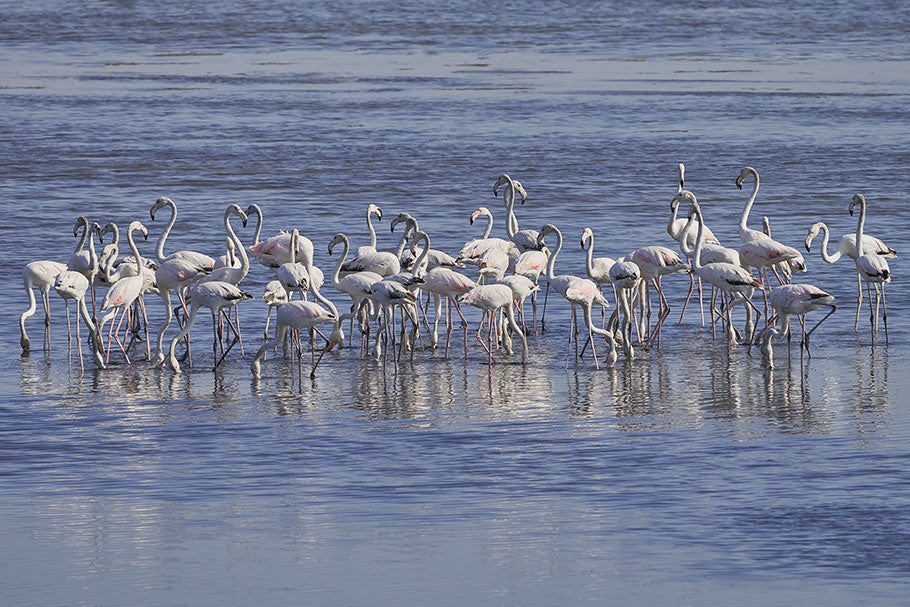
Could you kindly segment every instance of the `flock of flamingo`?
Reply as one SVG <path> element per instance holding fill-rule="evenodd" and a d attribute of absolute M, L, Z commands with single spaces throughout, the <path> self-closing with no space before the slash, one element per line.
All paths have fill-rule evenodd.
<path fill-rule="evenodd" d="M 187 250 L 165 254 L 165 244 L 178 215 L 173 200 L 161 196 L 149 210 L 152 221 L 162 208 L 170 211 L 169 223 L 157 241 L 154 260 L 141 254 L 134 235 L 148 239 L 148 228 L 136 220 L 129 225 L 126 236 L 131 255 L 120 257 L 118 225 L 100 225 L 80 216 L 73 232 L 80 242 L 68 263 L 37 260 L 26 265 L 23 275 L 30 306 L 20 317 L 21 346 L 24 354 L 31 349 L 25 321 L 36 312 L 35 288 L 41 297 L 45 315 L 44 348 L 50 350 L 50 289 L 54 289 L 66 302 L 68 337 L 72 344 L 68 301 L 77 302 L 76 337 L 80 367 L 84 368 L 79 320 L 87 327 L 93 360 L 100 369 L 109 365 L 114 341 L 127 364 L 131 347 L 144 341 L 147 360 L 182 371 L 176 347 L 185 342 L 182 359 L 192 361 L 189 336 L 201 307 L 211 311 L 215 370 L 238 342 L 243 350 L 237 304 L 254 297 L 239 287 L 255 260 L 275 273 L 262 296 L 267 305 L 263 343 L 250 363 L 253 376 L 259 378 L 262 360 L 281 344 L 285 356 L 294 342 L 300 377 L 303 348 L 298 331 L 308 329 L 313 377 L 324 352 L 344 347 L 343 322 L 350 320 L 351 344 L 355 320 L 361 336 L 360 355 L 386 359 L 424 346 L 421 327 L 425 327 L 431 350 L 439 347 L 439 321 L 445 317 L 445 357 L 449 355 L 455 308 L 462 327 L 464 356 L 468 358 L 468 323 L 460 307 L 465 304 L 484 311 L 476 335 L 491 366 L 496 352 L 513 355 L 513 340 L 521 341 L 521 363 L 527 362 L 527 332 L 538 330 L 537 304 L 541 275 L 546 288 L 539 327 L 543 331 L 550 288 L 572 305 L 565 367 L 574 341 L 576 363 L 590 345 L 595 368 L 600 366 L 595 342 L 605 340 L 607 367 L 616 363 L 620 348 L 628 359 L 634 358 L 633 344 L 660 348 L 661 330 L 671 311 L 660 280 L 668 273 L 689 273 L 691 280 L 680 322 L 697 285 L 701 302 L 703 282 L 710 283 L 709 322 L 713 338 L 719 322 L 728 347 L 760 345 L 765 364 L 773 369 L 772 340 L 786 336 L 790 346 L 790 317 L 796 315 L 801 325 L 800 354 L 809 352 L 809 337 L 836 309 L 832 295 L 810 284 L 792 282 L 793 274 L 807 270 L 801 252 L 771 238 L 767 217 L 760 232 L 747 226 L 759 188 L 759 174 L 745 166 L 734 181 L 739 190 L 750 177 L 754 184 L 739 221 L 740 249 L 723 247 L 708 227 L 694 193 L 685 189 L 685 166 L 679 163 L 677 192 L 671 203 L 667 232 L 678 244 L 681 254 L 660 245 L 645 246 L 617 259 L 593 256 L 594 232 L 586 227 L 579 242 L 586 251 L 586 277 L 556 273 L 556 262 L 563 245 L 563 233 L 551 223 L 538 230 L 520 230 L 514 207 L 517 198 L 523 205 L 528 196 L 521 183 L 502 173 L 493 185 L 494 197 L 502 191 L 506 214 L 506 238 L 492 237 L 493 215 L 483 206 L 470 215 L 471 224 L 483 216 L 488 221 L 482 237 L 467 242 L 456 257 L 432 248 L 430 238 L 411 214 L 401 213 L 390 223 L 392 232 L 403 224 L 396 251 L 378 251 L 373 218 L 382 219 L 382 210 L 372 203 L 365 212 L 371 242 L 351 252 L 348 236 L 340 232 L 327 244 L 330 255 L 342 248 L 329 280 L 334 289 L 351 297 L 351 307 L 343 315 L 321 292 L 326 276 L 313 264 L 314 244 L 296 229 L 260 241 L 263 211 L 254 203 L 244 210 L 234 203 L 224 211 L 223 222 L 228 239 L 226 253 L 218 258 Z M 857 231 L 842 236 L 833 255 L 828 253 L 829 228 L 817 222 L 808 231 L 805 248 L 822 232 L 821 257 L 830 264 L 845 256 L 854 259 L 858 286 L 854 331 L 858 329 L 864 282 L 869 299 L 872 344 L 877 338 L 880 308 L 887 342 L 887 312 L 884 285 L 892 279 L 887 259 L 897 254 L 881 240 L 864 233 L 866 199 L 856 193 L 847 208 L 852 216 L 858 207 Z M 158 294 L 166 314 L 157 331 L 153 355 L 143 295 Z M 253 214 L 258 219 L 251 247 L 242 243 L 230 220 L 236 216 L 245 228 Z M 824 306 L 830 311 L 807 331 L 805 314 Z M 587 339 L 579 354 L 577 307 L 581 308 Z M 734 324 L 732 310 L 741 304 L 746 318 L 741 331 Z M 610 286 L 616 306 L 608 319 L 604 288 Z M 165 334 L 176 318 L 180 327 L 165 349 Z M 656 319 L 652 326 L 651 287 L 659 299 Z M 532 298 L 532 323 L 525 318 L 525 299 Z M 268 331 L 273 307 L 277 310 L 275 336 Z M 317 333 L 325 343 L 317 359 L 314 344 Z M 467 265 L 477 266 L 476 279 L 462 272 Z M 100 285 L 108 288 L 99 305 L 95 291 Z M 680 203 L 688 203 L 687 218 L 678 217 Z M 318 329 L 323 323 L 333 326 L 328 336 Z M 763 310 L 752 300 L 760 289 Z M 593 307 L 601 307 L 600 321 L 594 318 Z M 400 335 L 396 336 L 396 316 L 400 316 Z M 427 316 L 432 299 L 434 322 Z M 103 247 L 96 255 L 95 237 Z M 768 272 L 779 283 L 772 288 Z M 706 327 L 703 303 L 700 322 Z M 102 244 L 108 233 L 113 242 Z"/>

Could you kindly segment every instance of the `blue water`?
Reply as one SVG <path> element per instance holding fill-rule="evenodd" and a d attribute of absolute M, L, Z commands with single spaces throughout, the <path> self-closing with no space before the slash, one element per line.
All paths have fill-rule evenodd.
<path fill-rule="evenodd" d="M 0 4 L 0 194 L 4 203 L 0 360 L 0 585 L 9 604 L 599 604 L 898 604 L 905 600 L 910 562 L 910 414 L 900 394 L 909 387 L 907 302 L 901 267 L 910 243 L 906 236 L 910 119 L 910 9 L 902 3 L 735 6 L 641 3 L 607 5 L 536 3 L 346 3 L 320 8 L 252 1 L 218 3 Z M 106 371 L 68 361 L 62 304 L 52 293 L 52 350 L 41 352 L 42 313 L 29 320 L 32 355 L 20 358 L 16 319 L 26 305 L 20 270 L 29 260 L 70 258 L 73 220 L 82 213 L 102 223 L 142 220 L 151 232 L 139 250 L 150 255 L 163 223 L 147 216 L 158 195 L 173 197 L 181 211 L 167 248 L 222 253 L 224 206 L 257 202 L 264 208 L 264 236 L 295 227 L 314 241 L 318 266 L 333 268 L 325 246 L 338 230 L 364 245 L 366 204 L 381 205 L 380 247 L 392 247 L 387 221 L 405 209 L 419 218 L 437 248 L 453 252 L 482 229 L 467 222 L 474 208 L 489 206 L 502 237 L 505 211 L 490 186 L 503 170 L 522 181 L 530 197 L 517 211 L 522 229 L 555 222 L 567 237 L 556 271 L 582 274 L 581 228 L 594 229 L 598 255 L 619 256 L 646 244 L 674 245 L 664 231 L 679 161 L 717 237 L 734 247 L 745 193 L 732 184 L 742 165 L 755 166 L 763 180 L 750 225 L 769 215 L 777 239 L 800 248 L 809 224 L 824 219 L 838 238 L 856 225 L 845 209 L 857 190 L 870 201 L 866 229 L 899 250 L 888 291 L 890 345 L 872 344 L 865 312 L 854 334 L 855 281 L 850 260 L 824 265 L 814 244 L 805 280 L 836 294 L 840 308 L 814 336 L 812 361 L 787 360 L 785 344 L 776 346 L 776 370 L 764 370 L 759 357 L 712 340 L 691 312 L 676 324 L 689 279 L 679 275 L 663 281 L 673 308 L 659 351 L 638 349 L 636 358 L 596 372 L 589 357 L 565 369 L 568 306 L 550 298 L 547 333 L 531 337 L 527 367 L 507 356 L 489 372 L 480 346 L 471 341 L 468 357 L 419 351 L 396 365 L 361 361 L 355 348 L 326 356 L 315 379 L 299 386 L 294 361 L 270 355 L 257 382 L 247 367 L 261 334 L 265 307 L 259 297 L 272 272 L 256 265 L 242 285 L 257 298 L 240 306 L 247 344 L 213 375 L 207 318 L 194 329 L 194 367 L 181 375 L 117 357 Z M 164 309 L 150 296 L 150 321 L 156 330 Z M 340 308 L 347 299 L 325 287 Z"/>

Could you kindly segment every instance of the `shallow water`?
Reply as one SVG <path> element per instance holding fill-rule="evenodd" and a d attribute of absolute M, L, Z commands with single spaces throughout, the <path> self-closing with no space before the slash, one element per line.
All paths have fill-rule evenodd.
<path fill-rule="evenodd" d="M 234 2 L 214 8 L 125 2 L 90 10 L 69 4 L 5 5 L 0 30 L 0 193 L 5 201 L 3 335 L 0 345 L 0 531 L 4 538 L 0 584 L 15 604 L 232 603 L 394 604 L 736 603 L 896 604 L 908 591 L 910 416 L 899 395 L 908 388 L 906 290 L 900 282 L 908 212 L 908 9 L 902 5 L 720 8 L 654 3 L 595 8 L 546 3 L 416 5 L 361 3 L 304 12 L 293 4 Z M 490 371 L 476 341 L 464 360 L 457 330 L 452 358 L 421 351 L 395 365 L 360 360 L 355 348 L 325 358 L 316 378 L 299 386 L 294 363 L 272 355 L 257 382 L 249 375 L 250 350 L 259 343 L 265 307 L 258 299 L 240 308 L 248 344 L 213 375 L 206 318 L 194 332 L 194 368 L 179 376 L 138 363 L 99 371 L 68 366 L 62 305 L 53 295 L 52 351 L 20 358 L 15 320 L 26 306 L 19 272 L 30 259 L 69 259 L 72 223 L 80 213 L 100 222 L 142 220 L 152 234 L 139 250 L 150 255 L 163 221 L 149 221 L 148 210 L 159 195 L 172 196 L 181 210 L 167 248 L 222 253 L 221 213 L 227 203 L 262 205 L 265 235 L 298 226 L 315 244 L 317 265 L 333 268 L 325 245 L 340 230 L 365 243 L 364 209 L 372 201 L 384 207 L 379 247 L 392 247 L 386 225 L 401 210 L 415 214 L 438 248 L 453 252 L 482 229 L 467 222 L 475 207 L 489 206 L 501 234 L 505 211 L 489 189 L 500 171 L 522 180 L 530 199 L 516 211 L 523 229 L 554 221 L 566 237 L 557 272 L 583 273 L 578 237 L 586 225 L 595 230 L 597 255 L 619 256 L 643 244 L 672 244 L 664 229 L 680 160 L 715 234 L 735 244 L 737 219 L 748 194 L 732 184 L 742 165 L 756 166 L 763 180 L 750 225 L 767 213 L 777 239 L 800 247 L 808 225 L 823 218 L 837 237 L 856 228 L 845 208 L 856 190 L 869 200 L 868 230 L 901 252 L 888 293 L 890 345 L 871 347 L 866 313 L 853 333 L 855 285 L 849 260 L 822 264 L 815 244 L 804 279 L 837 295 L 840 308 L 814 336 L 812 361 L 787 360 L 785 344 L 776 346 L 777 369 L 763 370 L 759 357 L 712 341 L 691 312 L 676 324 L 688 281 L 683 275 L 664 281 L 673 308 L 660 349 L 596 372 L 589 357 L 565 367 L 568 307 L 550 299 L 546 334 L 529 338 L 529 365 L 507 356 Z M 243 286 L 258 298 L 271 273 L 255 265 Z M 41 313 L 28 322 L 33 343 L 41 344 Z M 163 314 L 159 301 L 149 298 L 153 329 Z"/>

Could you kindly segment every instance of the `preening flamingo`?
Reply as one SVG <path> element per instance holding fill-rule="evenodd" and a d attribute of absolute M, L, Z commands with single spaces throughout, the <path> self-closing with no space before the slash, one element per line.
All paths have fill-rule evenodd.
<path fill-rule="evenodd" d="M 802 323 L 802 338 L 800 344 L 801 354 L 803 347 L 809 355 L 809 339 L 812 333 L 837 309 L 833 302 L 835 298 L 828 293 L 812 285 L 803 283 L 795 283 L 778 286 L 772 289 L 769 295 L 769 300 L 776 316 L 780 321 L 780 327 L 779 331 L 786 334 L 788 342 L 788 360 L 791 338 L 790 315 L 802 316 L 823 306 L 829 307 L 830 311 L 810 330 L 806 332 L 804 320 Z M 776 318 L 772 317 L 769 321 L 769 327 Z"/>

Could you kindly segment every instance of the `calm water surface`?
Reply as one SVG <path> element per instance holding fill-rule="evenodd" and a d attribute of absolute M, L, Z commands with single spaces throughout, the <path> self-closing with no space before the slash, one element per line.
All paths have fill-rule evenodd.
<path fill-rule="evenodd" d="M 910 436 L 907 295 L 901 267 L 907 251 L 910 134 L 910 10 L 902 3 L 717 8 L 691 4 L 447 3 L 352 3 L 320 9 L 252 1 L 205 5 L 117 2 L 88 8 L 70 3 L 2 4 L 0 31 L 0 189 L 5 209 L 0 381 L 0 583 L 10 604 L 580 604 L 896 604 L 906 599 L 910 569 Z M 99 371 L 68 366 L 62 304 L 53 295 L 52 351 L 19 358 L 16 318 L 25 307 L 20 268 L 34 259 L 69 259 L 75 217 L 149 225 L 148 255 L 162 227 L 147 216 L 157 196 L 172 196 L 181 211 L 167 248 L 222 253 L 224 205 L 260 203 L 267 235 L 297 226 L 316 243 L 316 264 L 331 270 L 325 244 L 339 230 L 364 243 L 363 211 L 371 201 L 384 207 L 380 247 L 392 247 L 387 220 L 404 209 L 417 216 L 437 247 L 454 252 L 480 229 L 467 219 L 482 204 L 492 209 L 501 236 L 505 211 L 489 190 L 500 171 L 519 177 L 531 196 L 517 213 L 523 229 L 555 221 L 567 237 L 556 271 L 583 273 L 580 230 L 594 229 L 598 254 L 618 256 L 644 244 L 672 244 L 664 229 L 680 160 L 716 235 L 731 245 L 746 195 L 732 181 L 746 163 L 763 175 L 752 224 L 767 213 L 779 240 L 799 246 L 810 223 L 824 219 L 838 236 L 856 229 L 845 208 L 858 190 L 870 201 L 867 229 L 900 250 L 888 296 L 890 345 L 871 348 L 867 322 L 854 334 L 851 261 L 823 265 L 814 249 L 805 280 L 837 294 L 841 308 L 816 334 L 812 361 L 787 363 L 783 344 L 773 373 L 739 349 L 729 353 L 694 321 L 675 323 L 689 280 L 681 276 L 664 281 L 673 307 L 662 348 L 598 373 L 587 359 L 564 370 L 567 306 L 551 300 L 547 334 L 532 337 L 529 365 L 506 358 L 490 372 L 476 343 L 467 358 L 420 352 L 396 365 L 362 361 L 351 349 L 325 359 L 317 378 L 299 388 L 291 361 L 272 356 L 255 382 L 247 368 L 266 310 L 259 300 L 241 306 L 248 345 L 212 375 L 205 319 L 195 332 L 197 366 L 180 376 L 139 363 Z M 258 298 L 271 273 L 255 265 L 243 286 Z M 41 313 L 28 324 L 34 343 L 41 340 Z M 153 327 L 164 313 L 156 298 L 149 299 Z"/>

